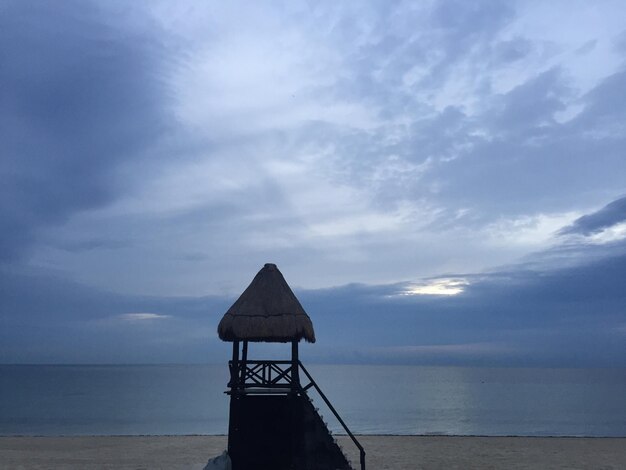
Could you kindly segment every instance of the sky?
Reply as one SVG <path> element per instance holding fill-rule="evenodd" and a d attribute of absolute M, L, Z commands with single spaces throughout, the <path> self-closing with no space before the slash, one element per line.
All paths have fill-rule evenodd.
<path fill-rule="evenodd" d="M 318 341 L 302 349 L 303 361 L 341 363 L 574 367 L 626 367 L 626 4 L 621 0 L 494 1 L 338 2 L 75 1 L 51 2 L 1 0 L 0 15 L 0 363 L 135 363 L 224 362 L 230 347 L 216 337 L 217 322 L 265 262 L 277 264 L 312 319 Z M 256 345 L 260 354 L 288 354 L 284 345 Z"/>

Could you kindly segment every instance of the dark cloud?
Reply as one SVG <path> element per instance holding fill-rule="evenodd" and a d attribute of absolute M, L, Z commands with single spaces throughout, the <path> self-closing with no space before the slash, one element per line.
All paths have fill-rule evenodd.
<path fill-rule="evenodd" d="M 565 235 L 573 234 L 590 235 L 600 232 L 612 226 L 626 221 L 626 197 L 623 197 L 610 203 L 596 212 L 581 217 L 574 221 L 571 225 L 560 230 L 558 234 Z"/>
<path fill-rule="evenodd" d="M 518 38 L 501 42 L 495 45 L 494 50 L 494 59 L 497 64 L 508 63 L 514 62 L 524 58 L 532 51 L 533 47 L 532 43 L 528 39 Z"/>
<path fill-rule="evenodd" d="M 435 23 L 445 28 L 455 32 L 456 38 L 466 38 L 471 35 L 478 34 L 482 35 L 489 34 L 498 29 L 513 18 L 515 12 L 513 5 L 495 0 L 484 0 L 468 3 L 461 0 L 444 0 L 437 2 L 433 12 L 433 16 Z"/>
<path fill-rule="evenodd" d="M 576 117 L 563 123 L 556 121 L 556 114 L 566 109 L 573 93 L 567 81 L 559 69 L 553 69 L 530 80 L 494 100 L 490 99 L 487 114 L 465 119 L 459 124 L 458 131 L 451 139 L 439 141 L 457 158 L 437 162 L 427 176 L 441 182 L 438 193 L 434 197 L 446 205 L 470 207 L 493 218 L 538 212 L 542 213 L 569 210 L 591 200 L 600 200 L 608 194 L 623 192 L 622 174 L 626 171 L 626 163 L 622 150 L 626 142 L 626 134 L 622 128 L 624 106 L 619 98 L 623 92 L 626 74 L 618 73 L 602 82 L 584 97 L 585 108 Z M 417 193 L 426 196 L 421 185 Z"/>
<path fill-rule="evenodd" d="M 215 341 L 217 322 L 233 299 L 219 297 L 163 297 L 117 294 L 83 285 L 49 272 L 31 271 L 19 273 L 0 267 L 0 363 L 27 362 L 47 363 L 176 362 L 209 362 L 225 356 L 226 346 Z"/>
<path fill-rule="evenodd" d="M 546 127 L 555 126 L 554 115 L 565 108 L 565 100 L 570 93 L 568 88 L 561 78 L 559 69 L 552 69 L 514 88 L 496 100 L 486 117 L 492 121 L 487 121 L 490 131 L 498 137 L 508 139 L 521 137 L 525 139 L 534 138 L 540 138 Z"/>
<path fill-rule="evenodd" d="M 587 54 L 595 49 L 598 43 L 597 39 L 593 39 L 586 42 L 574 52 L 577 54 L 581 54 L 582 55 Z"/>
<path fill-rule="evenodd" d="M 333 88 L 334 98 L 360 101 L 380 110 L 380 118 L 403 121 L 400 127 L 382 125 L 377 129 L 360 130 L 319 123 L 307 123 L 300 131 L 302 146 L 325 148 L 331 141 L 341 157 L 334 176 L 339 182 L 369 189 L 379 204 L 391 206 L 398 201 L 426 200 L 453 213 L 460 208 L 470 209 L 483 224 L 505 217 L 516 217 L 529 214 L 563 212 L 605 200 L 608 195 L 623 193 L 622 175 L 626 170 L 622 149 L 625 145 L 623 93 L 626 73 L 622 70 L 602 80 L 581 98 L 567 67 L 556 66 L 528 78 L 504 93 L 494 94 L 491 81 L 494 74 L 506 70 L 510 63 L 532 54 L 541 46 L 523 37 L 502 41 L 498 35 L 516 16 L 510 5 L 486 5 L 487 12 L 475 26 L 472 19 L 482 11 L 480 6 L 442 2 L 437 8 L 441 29 L 396 34 L 379 32 L 376 42 L 363 45 L 350 59 L 348 72 Z M 472 90 L 477 100 L 474 110 L 468 110 L 464 103 L 452 104 L 436 112 L 422 100 L 441 91 L 444 84 L 455 81 Z M 386 179 L 379 171 L 391 154 L 399 165 L 429 165 L 419 174 L 390 172 Z M 414 66 L 424 73 L 409 88 L 401 86 L 402 78 Z M 571 119 L 563 118 L 577 108 L 581 111 Z"/>
<path fill-rule="evenodd" d="M 303 347 L 303 353 L 310 361 L 339 362 L 553 366 L 625 366 L 626 358 L 623 346 L 626 335 L 626 295 L 622 281 L 626 273 L 626 243 L 620 242 L 611 255 L 563 268 L 532 269 L 522 264 L 504 270 L 465 276 L 469 283 L 464 292 L 454 296 L 404 295 L 410 284 L 367 285 L 355 284 L 320 290 L 296 289 L 296 293 L 313 320 L 318 343 Z M 0 308 L 3 338 L 0 362 L 76 359 L 84 347 L 88 352 L 82 360 L 137 362 L 179 361 L 196 362 L 226 360 L 229 346 L 215 339 L 215 330 L 220 317 L 234 300 L 234 296 L 192 297 L 185 298 L 132 296 L 107 293 L 43 274 L 31 274 L 3 276 Z M 151 313 L 145 318 L 134 319 L 134 313 Z"/>
<path fill-rule="evenodd" d="M 626 273 L 626 255 L 581 266 L 547 272 L 526 271 L 494 273 L 474 281 L 463 294 L 455 296 L 394 296 L 400 286 L 388 286 L 386 296 L 380 296 L 382 288 L 350 287 L 332 290 L 325 297 L 317 298 L 317 293 L 303 293 L 303 305 L 316 313 L 315 323 L 320 351 L 310 346 L 310 355 L 327 360 L 340 361 L 347 356 L 358 362 L 449 364 L 556 366 L 622 366 L 626 361 L 623 348 L 626 320 L 622 309 L 626 301 L 621 280 Z"/>
<path fill-rule="evenodd" d="M 502 2 L 483 0 L 470 3 L 454 0 L 436 1 L 431 8 L 406 9 L 406 5 L 385 2 L 376 5 L 374 15 L 366 15 L 361 7 L 355 11 L 349 10 L 333 30 L 333 40 L 345 53 L 346 67 L 333 85 L 311 91 L 318 100 L 320 96 L 331 96 L 334 101 L 356 101 L 367 104 L 379 109 L 380 117 L 388 119 L 405 112 L 417 117 L 423 112 L 429 111 L 416 92 L 424 95 L 433 94 L 449 81 L 457 80 L 459 73 L 467 74 L 468 70 L 459 71 L 459 67 L 467 65 L 472 72 L 479 76 L 483 75 L 484 59 L 487 55 L 497 62 L 509 62 L 524 55 L 530 47 L 521 37 L 502 43 L 496 39 L 497 34 L 515 18 L 515 9 L 513 5 Z M 403 79 L 413 68 L 422 69 L 423 75 L 413 83 L 408 94 L 403 84 Z M 363 31 L 367 31 L 367 40 L 363 40 Z M 498 43 L 497 48 L 492 47 L 494 42 Z"/>
<path fill-rule="evenodd" d="M 453 212 L 460 208 L 469 208 L 485 222 L 532 213 L 562 212 L 605 200 L 608 195 L 624 192 L 620 177 L 626 170 L 622 149 L 625 145 L 623 93 L 626 88 L 623 69 L 601 81 L 581 98 L 570 70 L 562 64 L 529 76 L 505 93 L 495 94 L 492 82 L 514 62 L 532 56 L 537 61 L 546 45 L 523 36 L 503 40 L 502 32 L 516 20 L 515 5 L 501 2 L 445 2 L 435 3 L 430 22 L 423 28 L 404 29 L 405 22 L 396 25 L 392 14 L 381 14 L 373 30 L 373 42 L 366 42 L 350 55 L 348 71 L 333 88 L 334 98 L 358 100 L 379 110 L 381 118 L 408 121 L 409 130 L 384 125 L 375 131 L 308 126 L 302 133 L 307 141 L 334 142 L 341 157 L 341 180 L 371 188 L 380 203 L 390 205 L 399 200 L 428 200 Z M 442 91 L 445 84 L 456 82 L 472 92 L 478 103 L 470 113 L 463 103 L 453 104 L 435 113 L 424 101 Z M 429 161 L 429 168 L 419 177 L 412 175 L 403 180 L 394 174 L 382 182 L 371 183 L 372 168 L 378 169 L 389 155 L 398 156 L 400 163 L 419 164 Z M 406 89 L 401 81 L 414 67 L 419 70 L 418 79 Z M 576 107 L 583 109 L 574 118 L 564 118 Z M 420 25 L 418 16 L 410 12 L 405 15 Z"/>
<path fill-rule="evenodd" d="M 614 38 L 613 43 L 615 49 L 620 53 L 625 56 L 626 56 L 626 30 L 623 30 L 618 36 Z"/>
<path fill-rule="evenodd" d="M 626 67 L 605 78 L 582 98 L 586 105 L 585 109 L 572 121 L 572 129 L 583 133 L 587 136 L 594 138 L 623 139 L 625 130 L 623 121 L 626 116 L 626 107 L 622 105 L 626 100 Z"/>
<path fill-rule="evenodd" d="M 0 269 L 1 290 L 0 309 L 2 319 L 6 324 L 21 325 L 36 324 L 43 327 L 68 322 L 101 320 L 128 312 L 141 312 L 145 311 L 163 314 L 171 314 L 168 308 L 169 300 L 154 297 L 117 294 L 86 286 L 53 273 L 39 272 L 28 272 L 18 273 L 14 270 Z M 178 310 L 174 313 L 182 315 L 195 313 L 193 303 L 203 301 L 197 298 L 188 303 L 186 299 L 177 299 Z"/>
<path fill-rule="evenodd" d="M 100 206 L 114 199 L 120 190 L 114 172 L 119 163 L 146 151 L 164 130 L 164 105 L 162 88 L 156 70 L 164 53 L 144 34 L 125 25 L 125 19 L 115 16 L 100 4 L 70 1 L 57 4 L 26 2 L 5 2 L 0 17 L 0 103 L 0 139 L 3 143 L 0 166 L 3 183 L 0 189 L 0 216 L 4 223 L 0 235 L 0 262 L 18 258 L 36 237 L 40 228 L 62 222 L 75 212 Z"/>
<path fill-rule="evenodd" d="M 514 5 L 504 2 L 485 0 L 470 3 L 457 0 L 443 0 L 435 4 L 432 13 L 433 26 L 437 26 L 434 37 L 430 38 L 426 47 L 439 49 L 440 59 L 431 67 L 427 76 L 419 82 L 419 86 L 438 88 L 442 82 L 454 78 L 454 74 L 459 73 L 459 65 L 465 65 L 477 76 L 482 75 L 483 60 L 490 55 L 496 35 L 515 18 L 515 10 Z M 510 61 L 506 57 L 502 57 L 506 62 Z"/>
<path fill-rule="evenodd" d="M 75 253 L 79 252 L 103 249 L 109 250 L 113 250 L 129 246 L 131 244 L 127 241 L 99 238 L 92 238 L 94 239 L 89 239 L 77 241 L 69 241 L 61 243 L 58 247 L 63 250 Z"/>

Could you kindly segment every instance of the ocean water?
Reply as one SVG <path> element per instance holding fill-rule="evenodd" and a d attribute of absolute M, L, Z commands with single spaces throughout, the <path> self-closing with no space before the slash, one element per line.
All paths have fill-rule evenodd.
<path fill-rule="evenodd" d="M 626 369 L 528 369 L 342 365 L 307 365 L 308 369 L 354 433 L 363 434 L 406 434 L 560 436 L 626 436 Z M 0 435 L 113 435 L 226 434 L 228 427 L 228 397 L 225 393 L 228 371 L 225 365 L 94 366 L 0 365 Z M 340 427 L 312 389 L 310 393 L 334 432 L 341 432 Z"/>

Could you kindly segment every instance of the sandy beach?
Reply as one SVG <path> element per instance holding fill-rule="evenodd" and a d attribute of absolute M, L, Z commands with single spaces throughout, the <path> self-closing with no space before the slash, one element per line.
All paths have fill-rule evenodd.
<path fill-rule="evenodd" d="M 367 450 L 367 470 L 461 469 L 626 469 L 626 438 L 554 438 L 486 437 L 408 436 L 362 436 L 358 438 Z M 103 437 L 0 437 L 0 469 L 201 469 L 210 457 L 220 454 L 226 448 L 226 436 L 107 436 Z M 358 456 L 348 438 L 339 437 L 340 442 L 353 462 L 358 463 Z"/>

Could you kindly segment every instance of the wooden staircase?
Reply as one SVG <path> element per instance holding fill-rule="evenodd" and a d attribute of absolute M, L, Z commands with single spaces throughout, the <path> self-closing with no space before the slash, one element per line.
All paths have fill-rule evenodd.
<path fill-rule="evenodd" d="M 314 405 L 310 397 L 305 393 L 302 397 L 304 413 L 305 450 L 304 448 L 305 462 L 303 467 L 307 470 L 324 470 L 328 469 L 339 470 L 354 470 L 337 442 L 328 428 L 327 424 L 323 419 L 318 410 Z"/>

